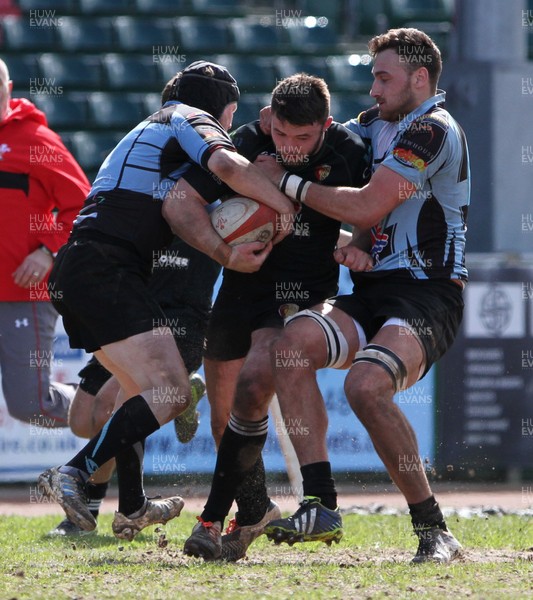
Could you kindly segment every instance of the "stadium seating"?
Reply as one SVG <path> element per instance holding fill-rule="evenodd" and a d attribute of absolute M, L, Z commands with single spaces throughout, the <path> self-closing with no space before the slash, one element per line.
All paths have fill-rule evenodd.
<path fill-rule="evenodd" d="M 60 49 L 60 43 L 57 34 L 57 27 L 47 26 L 38 26 L 44 23 L 44 17 L 21 18 L 17 16 L 5 16 L 2 21 L 2 30 L 1 34 L 7 48 L 11 52 L 18 51 L 25 52 L 48 51 L 54 51 Z M 49 23 L 51 18 L 48 18 Z"/>
<path fill-rule="evenodd" d="M 237 110 L 234 116 L 233 123 L 233 127 L 235 128 L 241 125 L 259 119 L 259 110 L 270 103 L 270 94 L 247 94 L 242 97 Z"/>
<path fill-rule="evenodd" d="M 53 96 L 40 94 L 32 97 L 32 99 L 35 103 L 46 115 L 49 126 L 55 130 L 78 130 L 88 127 L 88 111 L 86 98 L 83 94 L 74 92 L 70 94 L 63 94 L 57 97 Z"/>
<path fill-rule="evenodd" d="M 63 50 L 75 52 L 94 52 L 111 51 L 114 47 L 113 27 L 109 19 L 103 18 L 87 18 L 71 16 L 61 17 L 61 25 L 58 30 L 61 45 Z"/>
<path fill-rule="evenodd" d="M 47 53 L 41 55 L 39 59 L 40 68 L 43 80 L 40 85 L 60 86 L 64 89 L 71 90 L 100 90 L 105 84 L 102 71 L 101 61 L 99 56 L 89 55 L 61 55 L 53 53 Z"/>
<path fill-rule="evenodd" d="M 404 26 L 411 21 L 437 22 L 438 21 L 443 22 L 451 20 L 452 16 L 453 2 L 446 0 L 389 0 L 388 15 L 390 27 L 399 27 Z"/>
<path fill-rule="evenodd" d="M 369 108 L 374 103 L 370 96 L 366 95 L 361 95 L 341 93 L 333 93 L 331 96 L 331 107 L 330 111 L 335 121 L 343 123 L 353 118 L 357 117 L 360 112 Z"/>
<path fill-rule="evenodd" d="M 151 19 L 145 18 L 141 19 L 129 16 L 120 16 L 115 19 L 114 24 L 120 50 L 124 52 L 149 52 L 150 54 L 159 52 L 164 49 L 173 48 L 177 48 L 178 42 L 174 28 L 170 19 L 159 18 Z"/>
<path fill-rule="evenodd" d="M 224 54 L 214 56 L 213 59 L 217 63 L 225 65 L 238 82 L 241 93 L 254 92 L 267 92 L 271 91 L 275 82 L 277 73 L 276 69 L 271 58 L 267 57 L 244 56 Z"/>
<path fill-rule="evenodd" d="M 310 53 L 319 53 L 324 54 L 329 52 L 333 52 L 337 49 L 338 43 L 336 33 L 332 25 L 327 27 L 315 26 L 310 27 L 300 25 L 295 27 L 288 27 L 287 30 L 292 47 L 299 52 Z"/>
<path fill-rule="evenodd" d="M 358 34 L 367 38 L 387 29 L 388 25 L 388 16 L 386 8 L 386 0 L 374 0 L 370 3 L 363 0 L 357 0 L 356 6 L 355 16 Z"/>
<path fill-rule="evenodd" d="M 135 8 L 138 13 L 144 13 L 148 15 L 175 16 L 179 14 L 188 12 L 189 6 L 188 0 L 136 0 L 135 4 Z"/>
<path fill-rule="evenodd" d="M 194 11 L 198 13 L 203 13 L 212 15 L 235 16 L 244 14 L 241 0 L 191 0 Z"/>
<path fill-rule="evenodd" d="M 54 11 L 58 14 L 67 14 L 75 10 L 77 4 L 77 0 L 19 0 L 18 3 L 22 11 L 39 11 L 41 15 L 43 11 Z"/>
<path fill-rule="evenodd" d="M 158 111 L 161 107 L 161 93 L 148 93 L 150 94 L 145 94 L 142 100 L 145 114 L 150 115 Z"/>
<path fill-rule="evenodd" d="M 321 77 L 327 80 L 328 72 L 327 64 L 325 58 L 318 58 L 295 56 L 281 56 L 276 58 L 276 65 L 278 78 L 281 79 L 296 73 L 302 72 L 319 77 Z"/>
<path fill-rule="evenodd" d="M 80 12 L 83 14 L 97 14 L 116 15 L 127 14 L 131 12 L 135 9 L 135 5 L 134 0 L 79 0 Z"/>
<path fill-rule="evenodd" d="M 365 36 L 374 35 L 392 27 L 408 26 L 414 21 L 428 23 L 450 23 L 453 17 L 453 0 L 373 0 L 369 2 L 362 0 L 356 0 L 356 18 L 360 34 Z"/>
<path fill-rule="evenodd" d="M 285 29 L 276 25 L 268 20 L 263 21 L 255 19 L 232 19 L 230 25 L 234 38 L 236 51 L 245 54 L 255 54 L 259 53 L 275 55 L 286 52 L 291 50 L 289 40 L 285 35 Z"/>
<path fill-rule="evenodd" d="M 28 95 L 31 80 L 40 78 L 41 74 L 37 60 L 37 56 L 32 54 L 28 55 L 20 54 L 10 55 L 2 54 L 2 58 L 8 65 L 15 92 L 21 92 L 25 90 Z"/>
<path fill-rule="evenodd" d="M 123 136 L 121 133 L 79 131 L 63 137 L 64 142 L 84 168 L 89 179 L 92 182 L 97 171 L 108 154 L 113 149 Z"/>
<path fill-rule="evenodd" d="M 371 58 L 367 55 L 353 55 L 351 56 L 341 55 L 329 57 L 328 62 L 329 76 L 324 77 L 330 82 L 330 88 L 348 91 L 352 90 L 361 93 L 368 93 L 373 82 L 372 65 L 366 61 Z M 365 65 L 360 61 L 365 60 Z"/>
<path fill-rule="evenodd" d="M 162 78 L 154 62 L 154 56 L 137 56 L 118 54 L 107 54 L 102 57 L 102 62 L 106 78 L 107 87 L 111 90 L 125 90 L 138 91 L 142 90 L 155 91 L 160 89 Z"/>
<path fill-rule="evenodd" d="M 141 120 L 147 116 L 142 101 L 142 95 L 129 93 L 95 92 L 88 96 L 89 112 L 89 117 L 94 127 L 111 130 L 116 129 L 121 129 L 124 133 L 128 131 L 138 124 Z"/>
<path fill-rule="evenodd" d="M 327 20 L 330 27 L 336 27 L 339 31 L 341 28 L 336 25 L 343 18 L 342 2 L 331 2 L 327 3 L 322 0 L 303 0 L 297 5 L 301 8 L 303 15 L 311 15 L 319 18 L 324 16 Z M 354 7 L 348 6 L 348 10 Z"/>
<path fill-rule="evenodd" d="M 179 34 L 182 48 L 185 53 L 217 53 L 227 51 L 231 46 L 227 23 L 225 19 L 210 19 L 191 17 L 181 17 L 176 20 L 176 29 Z"/>

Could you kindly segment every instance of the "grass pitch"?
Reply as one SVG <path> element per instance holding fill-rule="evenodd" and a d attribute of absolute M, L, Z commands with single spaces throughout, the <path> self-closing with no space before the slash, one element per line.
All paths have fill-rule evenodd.
<path fill-rule="evenodd" d="M 345 536 L 340 544 L 329 547 L 319 543 L 274 546 L 263 536 L 250 548 L 247 559 L 234 564 L 210 563 L 184 556 L 181 549 L 195 522 L 194 515 L 185 512 L 181 517 L 160 528 L 147 528 L 131 544 L 115 539 L 111 531 L 112 514 L 100 516 L 98 533 L 75 539 L 54 539 L 46 537 L 46 533 L 59 522 L 58 517 L 2 517 L 0 523 L 0 599 L 105 599 L 110 598 L 144 600 L 171 599 L 293 598 L 326 599 L 423 598 L 518 599 L 533 598 L 533 523 L 531 518 L 515 516 L 474 517 L 469 519 L 447 518 L 448 525 L 465 547 L 465 558 L 448 565 L 413 565 L 409 562 L 417 548 L 408 516 L 346 515 L 344 519 Z"/>

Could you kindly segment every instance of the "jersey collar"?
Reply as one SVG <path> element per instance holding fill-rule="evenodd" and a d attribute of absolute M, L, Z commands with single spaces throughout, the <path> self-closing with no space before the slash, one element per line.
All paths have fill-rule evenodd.
<path fill-rule="evenodd" d="M 414 120 L 427 112 L 434 106 L 440 103 L 444 103 L 446 94 L 443 90 L 438 90 L 436 94 L 426 100 L 420 105 L 410 113 L 405 116 L 403 120 L 399 124 L 399 132 L 403 132 L 412 124 Z"/>

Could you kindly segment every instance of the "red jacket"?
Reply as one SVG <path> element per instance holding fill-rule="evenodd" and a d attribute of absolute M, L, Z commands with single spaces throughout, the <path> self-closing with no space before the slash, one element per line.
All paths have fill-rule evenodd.
<path fill-rule="evenodd" d="M 40 293 L 15 285 L 12 275 L 28 254 L 43 245 L 54 253 L 67 241 L 75 217 L 79 211 L 90 188 L 88 180 L 57 134 L 48 128 L 45 115 L 26 99 L 12 99 L 10 103 L 11 111 L 0 124 L 0 301 L 17 301 L 46 300 L 45 279 L 39 286 Z M 52 209 L 57 209 L 57 214 L 52 213 Z"/>

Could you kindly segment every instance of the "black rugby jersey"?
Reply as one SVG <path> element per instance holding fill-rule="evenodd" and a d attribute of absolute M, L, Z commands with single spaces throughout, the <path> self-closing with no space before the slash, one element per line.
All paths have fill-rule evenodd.
<path fill-rule="evenodd" d="M 150 287 L 163 311 L 167 310 L 185 309 L 206 320 L 210 312 L 214 285 L 221 269 L 219 264 L 204 253 L 197 250 L 187 244 L 180 238 L 175 236 L 171 244 L 166 248 L 159 251 L 154 254 L 152 265 L 152 276 L 150 280 Z"/>
<path fill-rule="evenodd" d="M 301 299 L 313 292 L 323 293 L 325 297 L 336 293 L 339 268 L 333 257 L 341 223 L 306 206 L 302 206 L 297 216 L 293 233 L 275 246 L 259 271 L 249 274 L 224 269 L 224 287 L 230 284 L 240 286 L 246 291 L 253 285 L 256 289 L 275 292 L 278 299 L 297 299 L 299 294 Z M 306 163 L 296 166 L 284 166 L 287 170 L 307 180 L 327 186 L 342 186 L 361 187 L 366 183 L 369 173 L 369 154 L 361 138 L 338 123 L 333 123 L 326 132 L 322 146 Z M 255 121 L 239 128 L 232 135 L 233 142 L 239 153 L 252 162 L 261 153 L 275 154 L 275 147 L 271 137 L 260 131 L 259 122 Z M 205 176 L 205 172 L 193 166 L 183 177 L 208 203 L 229 193 L 229 188 L 215 179 Z"/>

